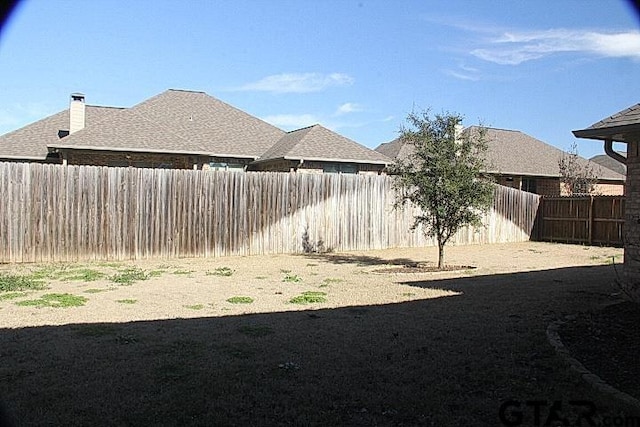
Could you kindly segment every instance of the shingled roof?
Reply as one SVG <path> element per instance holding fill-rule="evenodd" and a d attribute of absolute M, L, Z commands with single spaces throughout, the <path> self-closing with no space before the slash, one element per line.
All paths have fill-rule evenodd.
<path fill-rule="evenodd" d="M 355 163 L 363 163 L 388 165 L 392 160 L 386 156 L 363 146 L 320 125 L 316 124 L 312 126 L 289 132 L 281 138 L 279 142 L 265 152 L 256 163 L 277 159 L 319 161 L 333 161 Z"/>
<path fill-rule="evenodd" d="M 623 142 L 640 141 L 640 102 L 615 114 L 597 122 L 585 129 L 573 131 L 573 133 L 576 137 L 590 139 L 605 140 L 609 139 L 613 141 Z"/>
<path fill-rule="evenodd" d="M 283 136 L 285 132 L 263 121 L 202 92 L 170 89 L 114 116 L 94 126 L 89 126 L 50 146 L 56 148 L 66 148 L 123 151 L 198 154 L 223 157 L 233 157 L 257 159 Z"/>
<path fill-rule="evenodd" d="M 594 163 L 598 164 L 606 168 L 614 171 L 623 175 L 626 175 L 626 165 L 620 162 L 605 154 L 601 154 L 590 158 L 589 160 Z M 619 152 L 617 153 L 625 157 L 626 157 L 626 152 Z"/>
<path fill-rule="evenodd" d="M 496 174 L 546 177 L 559 177 L 559 161 L 565 152 L 519 131 L 491 128 L 487 128 L 487 140 L 488 146 L 487 155 L 488 173 Z M 397 139 L 377 147 L 376 151 L 390 153 L 394 151 L 401 155 L 393 158 L 406 159 L 415 148 L 410 144 Z M 592 164 L 595 173 L 600 179 L 624 181 L 625 177 L 620 174 L 599 165 Z M 467 128 L 462 132 L 475 132 L 478 128 L 474 126 Z M 579 157 L 579 163 L 587 164 L 588 160 Z M 401 148 L 393 147 L 389 145 L 405 145 Z"/>
<path fill-rule="evenodd" d="M 47 145 L 54 144 L 60 142 L 59 131 L 69 131 L 69 110 L 67 109 L 16 130 L 0 136 L 0 157 L 7 159 L 28 160 L 44 160 L 47 156 L 48 152 Z M 122 108 L 93 106 L 87 105 L 85 111 L 85 122 L 88 127 L 107 119 L 121 111 Z"/>

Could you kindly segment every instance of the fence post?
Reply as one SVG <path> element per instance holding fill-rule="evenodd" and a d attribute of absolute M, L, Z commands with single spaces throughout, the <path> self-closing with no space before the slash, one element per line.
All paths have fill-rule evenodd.
<path fill-rule="evenodd" d="M 593 210 L 594 208 L 594 196 L 590 195 L 589 213 L 588 222 L 588 245 L 592 245 L 593 236 L 594 216 Z"/>

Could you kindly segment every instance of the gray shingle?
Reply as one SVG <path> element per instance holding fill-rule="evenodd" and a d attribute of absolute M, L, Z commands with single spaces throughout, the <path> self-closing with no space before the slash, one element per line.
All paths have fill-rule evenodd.
<path fill-rule="evenodd" d="M 47 146 L 50 144 L 55 144 L 61 141 L 58 136 L 59 130 L 69 130 L 69 111 L 67 109 L 16 130 L 0 136 L 0 159 L 44 160 L 48 152 Z M 87 105 L 85 112 L 85 123 L 88 126 L 98 123 L 116 114 L 123 109 L 119 108 L 92 106 Z"/>
<path fill-rule="evenodd" d="M 365 147 L 320 125 L 315 125 L 290 132 L 285 135 L 259 159 L 259 162 L 275 159 L 329 161 L 351 162 L 356 163 L 389 164 L 391 159 L 380 153 Z"/>
<path fill-rule="evenodd" d="M 636 124 L 640 123 L 640 103 L 638 103 L 595 123 L 586 129 L 601 129 Z"/>
<path fill-rule="evenodd" d="M 497 174 L 548 177 L 559 177 L 559 161 L 565 152 L 519 131 L 490 128 L 487 128 L 487 141 L 488 145 L 487 156 L 488 168 L 487 172 Z M 592 164 L 595 174 L 601 179 L 624 181 L 625 176 L 596 164 Z M 389 144 L 401 145 L 401 148 L 392 148 L 399 153 L 396 158 L 406 159 L 414 147 L 397 139 L 385 145 L 387 146 L 382 149 L 390 151 Z M 467 127 L 463 132 L 474 132 L 478 130 L 476 126 Z M 580 156 L 580 163 L 586 165 L 588 161 Z M 382 146 L 375 149 L 379 150 Z"/>
<path fill-rule="evenodd" d="M 640 103 L 639 103 L 597 122 L 585 129 L 572 131 L 575 136 L 581 138 L 601 140 L 607 140 L 623 142 L 640 141 Z"/>
<path fill-rule="evenodd" d="M 626 165 L 620 162 L 605 154 L 601 155 L 598 155 L 591 158 L 589 160 L 601 166 L 623 175 L 626 175 Z M 621 155 L 626 156 L 626 152 L 622 152 Z"/>
<path fill-rule="evenodd" d="M 178 90 L 170 89 L 114 116 L 108 123 L 104 122 L 97 126 L 74 133 L 55 146 L 70 148 L 90 148 L 95 149 L 200 154 L 225 157 L 257 158 L 283 136 L 285 132 L 265 122 L 202 92 Z"/>

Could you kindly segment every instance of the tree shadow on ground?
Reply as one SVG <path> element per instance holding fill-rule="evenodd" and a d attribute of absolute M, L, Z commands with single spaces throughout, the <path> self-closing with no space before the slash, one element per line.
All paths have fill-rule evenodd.
<path fill-rule="evenodd" d="M 561 415 L 574 420 L 577 415 L 568 404 L 569 399 L 596 401 L 599 417 L 612 414 L 610 405 L 570 373 L 546 340 L 545 329 L 549 322 L 575 312 L 593 309 L 612 300 L 610 285 L 615 274 L 610 266 L 594 266 L 430 281 L 401 279 L 408 285 L 457 291 L 455 296 L 382 305 L 218 317 L 135 322 L 78 324 L 0 330 L 0 394 L 19 425 L 127 425 L 131 426 L 282 425 L 385 425 L 500 426 L 499 408 L 507 400 L 564 401 Z M 525 425 L 533 423 L 533 408 L 523 408 Z"/>
<path fill-rule="evenodd" d="M 424 263 L 408 258 L 399 258 L 391 259 L 367 255 L 363 255 L 350 253 L 332 253 L 318 253 L 304 254 L 298 255 L 314 260 L 338 264 L 353 264 L 359 266 L 397 265 L 398 266 L 416 266 L 419 264 Z"/>

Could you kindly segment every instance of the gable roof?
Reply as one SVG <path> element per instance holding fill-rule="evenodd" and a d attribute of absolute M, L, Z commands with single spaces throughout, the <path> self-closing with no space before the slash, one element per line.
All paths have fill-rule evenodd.
<path fill-rule="evenodd" d="M 491 128 L 487 128 L 487 163 L 489 167 L 486 172 L 496 174 L 547 177 L 559 177 L 559 161 L 565 152 L 519 131 Z M 626 178 L 620 174 L 599 165 L 593 165 L 595 174 L 601 179 L 622 181 Z M 379 146 L 376 150 L 382 149 L 390 152 L 389 144 L 399 144 L 407 146 L 400 149 L 394 148 L 402 157 L 397 158 L 406 159 L 415 148 L 410 144 L 397 139 L 389 143 Z M 478 126 L 472 126 L 467 128 L 462 132 L 477 132 Z M 579 162 L 585 166 L 589 160 L 579 157 Z"/>
<path fill-rule="evenodd" d="M 316 124 L 312 126 L 289 132 L 282 137 L 279 141 L 263 154 L 256 163 L 277 159 L 319 161 L 333 161 L 355 163 L 363 163 L 387 165 L 391 163 L 391 159 L 384 155 L 363 146 L 320 125 Z"/>
<path fill-rule="evenodd" d="M 62 130 L 69 131 L 69 110 L 67 109 L 16 130 L 0 136 L 0 157 L 7 159 L 45 160 L 48 154 L 47 145 L 58 143 L 60 139 L 57 133 Z M 108 118 L 122 110 L 122 108 L 93 106 L 87 105 L 85 109 L 85 122 L 87 126 L 92 125 Z"/>
<path fill-rule="evenodd" d="M 95 126 L 87 127 L 50 146 L 56 148 L 84 148 L 98 150 L 129 151 L 198 154 L 222 157 L 235 157 L 256 159 L 281 138 L 285 132 L 263 121 L 202 92 L 170 89 L 139 104 Z"/>
<path fill-rule="evenodd" d="M 597 122 L 585 129 L 573 131 L 574 136 L 581 138 L 603 140 L 611 139 L 612 141 L 629 142 L 633 140 L 640 141 L 640 102 L 615 114 Z"/>

